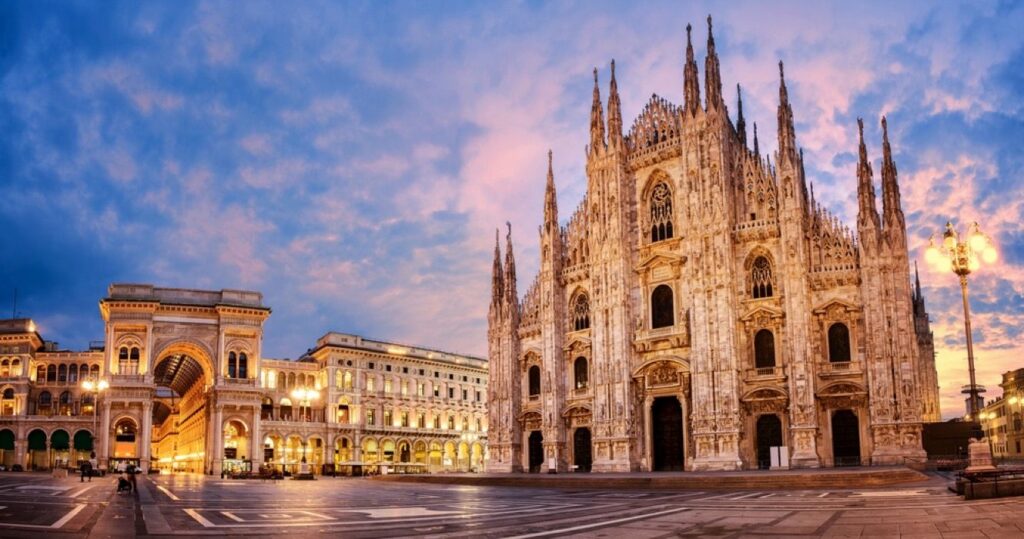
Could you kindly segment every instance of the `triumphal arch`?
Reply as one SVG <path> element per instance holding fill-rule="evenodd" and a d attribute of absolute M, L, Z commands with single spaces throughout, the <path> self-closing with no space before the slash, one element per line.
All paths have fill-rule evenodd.
<path fill-rule="evenodd" d="M 98 400 L 101 409 L 99 467 L 111 466 L 117 461 L 137 461 L 145 471 L 158 462 L 172 461 L 177 470 L 215 473 L 221 469 L 227 432 L 238 439 L 231 444 L 244 449 L 260 445 L 251 440 L 253 432 L 259 432 L 261 398 L 257 384 L 263 324 L 271 312 L 258 292 L 228 290 L 208 291 L 155 287 L 151 285 L 113 284 L 100 304 L 106 332 L 104 360 L 109 385 Z"/>

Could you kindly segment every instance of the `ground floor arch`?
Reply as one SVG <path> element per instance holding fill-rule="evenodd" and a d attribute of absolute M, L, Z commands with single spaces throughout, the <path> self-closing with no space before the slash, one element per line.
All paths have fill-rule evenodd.
<path fill-rule="evenodd" d="M 28 462 L 29 469 L 38 469 L 46 467 L 49 460 L 47 452 L 47 434 L 41 429 L 32 429 L 27 436 Z"/>
<path fill-rule="evenodd" d="M 420 464 L 427 464 L 428 454 L 427 448 L 427 444 L 424 440 L 419 440 L 414 443 L 413 448 L 413 462 Z"/>
<path fill-rule="evenodd" d="M 9 429 L 0 429 L 0 463 L 7 467 L 8 470 L 15 462 L 16 453 L 15 450 L 15 443 L 16 437 L 14 432 Z"/>
<path fill-rule="evenodd" d="M 471 447 L 471 471 L 481 471 L 484 465 L 485 451 L 483 445 L 478 442 L 474 442 Z"/>

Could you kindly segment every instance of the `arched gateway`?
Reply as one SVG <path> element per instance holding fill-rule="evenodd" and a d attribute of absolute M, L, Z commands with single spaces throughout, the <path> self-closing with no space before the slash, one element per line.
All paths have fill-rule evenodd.
<path fill-rule="evenodd" d="M 109 386 L 99 397 L 101 424 L 98 457 L 101 468 L 123 463 L 136 465 L 145 470 L 155 467 L 168 471 L 218 473 L 223 469 L 251 468 L 252 454 L 240 455 L 239 448 L 257 447 L 258 433 L 248 425 L 259 426 L 261 401 L 256 382 L 262 325 L 270 313 L 259 293 L 229 290 L 211 291 L 159 288 L 148 285 L 114 284 L 100 305 L 106 325 L 107 338 L 104 359 Z"/>

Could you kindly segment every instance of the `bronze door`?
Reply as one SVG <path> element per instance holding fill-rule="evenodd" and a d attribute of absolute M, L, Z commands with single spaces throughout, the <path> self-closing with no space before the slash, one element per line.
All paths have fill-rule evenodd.
<path fill-rule="evenodd" d="M 682 423 L 683 419 L 681 405 L 676 397 L 660 397 L 655 399 L 652 405 L 651 414 L 653 430 L 652 442 L 653 442 L 654 471 L 682 471 L 684 460 L 684 440 Z"/>

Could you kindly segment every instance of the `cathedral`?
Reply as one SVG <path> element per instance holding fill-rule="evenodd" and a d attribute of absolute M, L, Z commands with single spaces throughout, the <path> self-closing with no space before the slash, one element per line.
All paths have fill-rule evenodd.
<path fill-rule="evenodd" d="M 613 60 L 606 102 L 601 99 L 596 68 L 586 162 L 587 194 L 565 224 L 560 221 L 549 152 L 543 223 L 539 228 L 540 270 L 522 298 L 518 295 L 510 224 L 503 255 L 496 237 L 489 317 L 489 472 L 518 472 L 722 470 L 902 464 L 923 457 L 922 423 L 940 420 L 938 387 L 931 333 L 919 283 L 911 284 L 905 221 L 886 122 L 882 117 L 881 214 L 860 119 L 859 161 L 856 168 L 858 213 L 854 232 L 818 203 L 807 181 L 781 63 L 775 156 L 760 154 L 756 123 L 750 147 L 740 99 L 733 122 L 723 97 L 719 63 L 709 17 L 702 95 L 688 25 L 682 106 L 653 95 L 631 127 L 625 131 Z"/>

